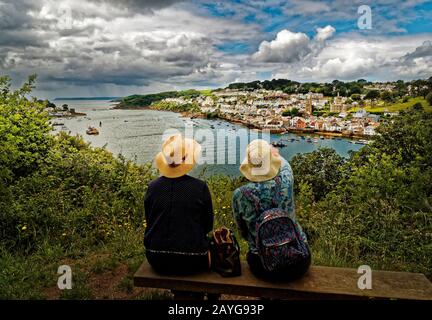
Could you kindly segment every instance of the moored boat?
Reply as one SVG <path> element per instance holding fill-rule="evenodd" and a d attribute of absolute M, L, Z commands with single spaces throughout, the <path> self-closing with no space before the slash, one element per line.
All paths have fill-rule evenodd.
<path fill-rule="evenodd" d="M 282 148 L 282 147 L 286 147 L 286 144 L 282 143 L 284 142 L 278 141 L 273 141 L 271 144 L 272 146 Z"/>
<path fill-rule="evenodd" d="M 99 133 L 99 131 L 94 127 L 89 127 L 86 131 L 87 134 L 90 135 L 98 135 Z"/>

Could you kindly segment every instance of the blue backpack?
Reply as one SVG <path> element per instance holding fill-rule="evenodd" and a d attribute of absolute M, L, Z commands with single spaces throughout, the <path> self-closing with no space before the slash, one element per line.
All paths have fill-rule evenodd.
<path fill-rule="evenodd" d="M 256 245 L 263 267 L 270 272 L 278 272 L 302 263 L 310 257 L 310 250 L 301 233 L 302 233 L 297 223 L 292 219 L 281 209 L 276 208 L 264 211 L 257 220 L 256 227 Z"/>
<path fill-rule="evenodd" d="M 311 253 L 308 245 L 306 241 L 306 237 L 298 224 L 295 220 L 290 218 L 286 212 L 279 208 L 277 203 L 276 196 L 280 192 L 281 184 L 280 177 L 275 177 L 276 187 L 272 201 L 272 209 L 264 210 L 257 219 L 256 224 L 256 246 L 264 269 L 270 272 L 279 272 L 302 263 L 310 258 Z M 254 203 L 256 208 L 262 208 L 258 197 L 248 192 L 243 192 L 244 196 Z"/>

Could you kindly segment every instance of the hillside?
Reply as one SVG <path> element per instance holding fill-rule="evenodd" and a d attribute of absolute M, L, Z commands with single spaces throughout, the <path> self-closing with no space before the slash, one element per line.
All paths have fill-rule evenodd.
<path fill-rule="evenodd" d="M 202 92 L 194 89 L 189 90 L 179 91 L 170 91 L 151 94 L 139 95 L 138 94 L 129 96 L 122 98 L 116 108 L 144 108 L 148 107 L 155 102 L 168 98 L 176 98 L 180 97 L 191 98 L 197 97 L 204 93 L 206 95 L 207 91 Z"/>

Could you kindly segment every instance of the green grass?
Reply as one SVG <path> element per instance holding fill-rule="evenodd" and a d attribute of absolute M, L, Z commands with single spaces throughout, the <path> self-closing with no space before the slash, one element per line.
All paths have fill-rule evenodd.
<path fill-rule="evenodd" d="M 91 272 L 95 273 L 96 274 L 101 274 L 107 271 L 115 269 L 119 264 L 119 262 L 115 257 L 109 256 L 106 258 L 104 258 L 100 260 L 97 260 L 95 264 L 91 267 Z"/>
<path fill-rule="evenodd" d="M 426 110 L 432 112 L 432 106 L 429 106 L 426 100 L 421 97 L 418 97 L 414 98 L 409 99 L 409 101 L 405 102 L 399 101 L 395 103 L 385 103 L 382 101 L 377 102 L 377 104 L 373 106 L 369 105 L 365 106 L 365 110 L 372 113 L 377 112 L 397 112 L 408 109 L 410 107 L 417 103 L 421 103 L 425 109 Z M 353 108 L 348 111 L 351 112 L 355 112 L 360 109 L 358 108 Z"/>
<path fill-rule="evenodd" d="M 202 94 L 200 95 L 207 96 L 211 96 L 213 94 L 211 89 L 205 89 L 201 90 L 197 90 Z"/>

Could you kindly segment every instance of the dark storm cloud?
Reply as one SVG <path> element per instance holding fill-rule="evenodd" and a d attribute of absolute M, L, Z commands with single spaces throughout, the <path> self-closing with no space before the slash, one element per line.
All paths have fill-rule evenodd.
<path fill-rule="evenodd" d="M 424 41 L 422 45 L 418 47 L 412 52 L 405 55 L 404 59 L 407 60 L 411 60 L 417 58 L 428 57 L 432 57 L 432 41 Z"/>
<path fill-rule="evenodd" d="M 30 46 L 39 47 L 46 47 L 47 45 L 44 38 L 36 37 L 30 32 L 23 32 L 10 30 L 6 30 L 1 32 L 0 39 L 0 47 L 11 47 L 13 48 Z"/>
<path fill-rule="evenodd" d="M 28 13 L 29 10 L 33 10 L 40 7 L 40 3 L 37 1 L 19 0 L 21 1 L 14 1 L 8 2 L 0 1 L 0 30 L 15 30 L 32 27 L 35 21 Z"/>
<path fill-rule="evenodd" d="M 207 77 L 222 79 L 224 83 L 232 81 L 239 75 L 225 66 L 221 73 L 219 60 L 223 61 L 223 53 L 217 51 L 215 44 L 234 39 L 240 41 L 252 38 L 258 33 L 258 27 L 218 18 L 201 16 L 184 6 L 174 6 L 184 1 L 167 0 L 159 1 L 128 0 L 124 1 L 101 0 L 18 0 L 7 4 L 0 0 L 0 25 L 2 29 L 0 36 L 0 74 L 8 74 L 19 81 L 25 79 L 28 74 L 37 73 L 41 89 L 48 91 L 57 91 L 71 87 L 80 91 L 107 86 L 136 87 L 159 85 L 164 86 L 184 86 L 207 81 Z M 69 24 L 65 23 L 63 14 L 69 10 Z"/>

